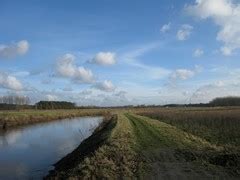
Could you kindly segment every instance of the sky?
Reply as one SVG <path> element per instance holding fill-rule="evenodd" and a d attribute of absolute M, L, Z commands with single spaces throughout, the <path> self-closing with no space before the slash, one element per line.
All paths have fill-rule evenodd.
<path fill-rule="evenodd" d="M 29 96 L 32 103 L 42 100 L 72 101 L 80 105 L 115 106 L 144 104 L 149 105 L 159 105 L 173 103 L 205 103 L 216 97 L 227 96 L 240 96 L 240 0 L 143 0 L 100 0 L 50 0 L 0 0 L 0 96 L 11 95 Z"/>

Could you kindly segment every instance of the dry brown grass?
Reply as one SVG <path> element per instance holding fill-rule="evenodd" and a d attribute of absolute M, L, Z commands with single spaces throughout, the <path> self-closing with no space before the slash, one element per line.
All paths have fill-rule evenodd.
<path fill-rule="evenodd" d="M 240 108 L 153 108 L 145 109 L 141 109 L 136 111 L 138 114 L 150 117 L 175 126 L 187 132 L 198 136 L 203 138 L 212 143 L 223 146 L 227 148 L 240 148 Z"/>
<path fill-rule="evenodd" d="M 15 126 L 31 124 L 39 122 L 44 122 L 61 119 L 77 117 L 84 116 L 97 116 L 106 114 L 109 111 L 98 109 L 78 109 L 74 110 L 31 110 L 11 111 L 0 111 L 0 129 L 8 128 L 11 127 Z"/>
<path fill-rule="evenodd" d="M 75 179 L 135 179 L 140 178 L 144 179 L 148 177 L 162 178 L 167 177 L 175 177 L 177 172 L 184 179 L 191 177 L 213 178 L 222 177 L 235 177 L 239 176 L 240 172 L 238 172 L 240 159 L 238 151 L 234 153 L 225 151 L 224 146 L 219 146 L 203 138 L 172 125 L 168 122 L 162 122 L 146 117 L 136 115 L 129 111 L 124 111 L 118 112 L 118 118 L 115 125 L 110 128 L 108 126 L 102 131 L 97 132 L 80 145 L 83 149 L 87 147 L 87 151 L 91 153 L 83 154 L 80 161 L 77 160 L 81 153 L 75 153 L 74 158 L 70 161 L 73 167 L 65 169 L 64 166 L 56 171 L 54 176 L 50 176 L 50 178 Z M 137 111 L 142 113 L 157 114 L 167 112 L 165 117 L 173 117 L 173 109 L 169 110 L 156 109 L 152 112 L 148 109 Z M 175 109 L 174 112 L 181 113 L 182 109 Z M 195 112 L 197 109 L 189 109 Z"/>
<path fill-rule="evenodd" d="M 103 130 L 98 131 L 94 134 L 88 139 L 80 145 L 80 151 L 74 155 L 73 162 L 71 164 L 75 163 L 78 157 L 81 156 L 81 149 L 88 147 L 88 151 L 91 151 L 93 153 L 87 153 L 73 168 L 66 169 L 66 162 L 61 163 L 63 167 L 59 169 L 59 163 L 57 163 L 56 170 L 53 175 L 48 177 L 50 179 L 54 177 L 68 179 L 105 179 L 128 178 L 132 178 L 136 176 L 136 172 L 138 168 L 138 163 L 135 151 L 133 150 L 132 146 L 134 146 L 134 140 L 132 128 L 130 123 L 128 119 L 122 114 L 118 114 L 117 121 L 111 120 L 110 124 L 106 124 Z M 101 145 L 99 146 L 98 142 L 101 142 Z M 66 160 L 69 161 L 69 156 Z"/>

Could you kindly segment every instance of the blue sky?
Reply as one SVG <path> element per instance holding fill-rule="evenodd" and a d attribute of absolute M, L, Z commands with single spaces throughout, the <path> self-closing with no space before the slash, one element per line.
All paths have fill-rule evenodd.
<path fill-rule="evenodd" d="M 131 1 L 101 0 L 78 1 L 54 0 L 49 1 L 45 0 L 18 1 L 14 0 L 0 0 L 0 91 L 2 95 L 12 94 L 25 95 L 30 97 L 33 103 L 41 99 L 48 100 L 64 100 L 73 101 L 81 105 L 96 105 L 107 106 L 111 105 L 144 104 L 189 103 L 207 102 L 213 98 L 220 96 L 240 96 L 240 64 L 239 57 L 240 41 L 239 37 L 240 31 L 240 3 L 236 0 L 188 0 L 184 1 L 170 0 L 135 0 Z"/>

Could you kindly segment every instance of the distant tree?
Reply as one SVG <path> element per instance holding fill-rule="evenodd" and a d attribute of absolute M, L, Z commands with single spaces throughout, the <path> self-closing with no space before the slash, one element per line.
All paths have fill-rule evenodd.
<path fill-rule="evenodd" d="M 235 97 L 232 96 L 228 97 L 222 97 L 216 98 L 211 101 L 210 102 L 209 104 L 213 106 L 240 106 L 240 97 Z"/>
<path fill-rule="evenodd" d="M 30 98 L 26 96 L 18 96 L 11 95 L 7 96 L 1 96 L 0 99 L 0 103 L 5 104 L 9 104 L 24 105 L 29 105 L 30 103 Z"/>
<path fill-rule="evenodd" d="M 39 101 L 39 102 L 35 104 L 36 109 L 74 109 L 76 107 L 75 103 L 63 101 Z"/>
<path fill-rule="evenodd" d="M 0 109 L 3 110 L 9 110 L 20 109 L 33 108 L 29 105 L 30 103 L 30 98 L 26 96 L 21 96 L 9 95 L 7 96 L 1 96 L 0 99 Z"/>

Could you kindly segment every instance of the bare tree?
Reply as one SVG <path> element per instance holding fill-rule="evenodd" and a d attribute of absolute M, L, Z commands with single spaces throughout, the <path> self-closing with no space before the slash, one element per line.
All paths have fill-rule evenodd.
<path fill-rule="evenodd" d="M 26 96 L 17 96 L 10 95 L 6 96 L 1 96 L 0 99 L 0 103 L 6 104 L 10 104 L 23 105 L 29 105 L 30 103 L 30 98 Z"/>

